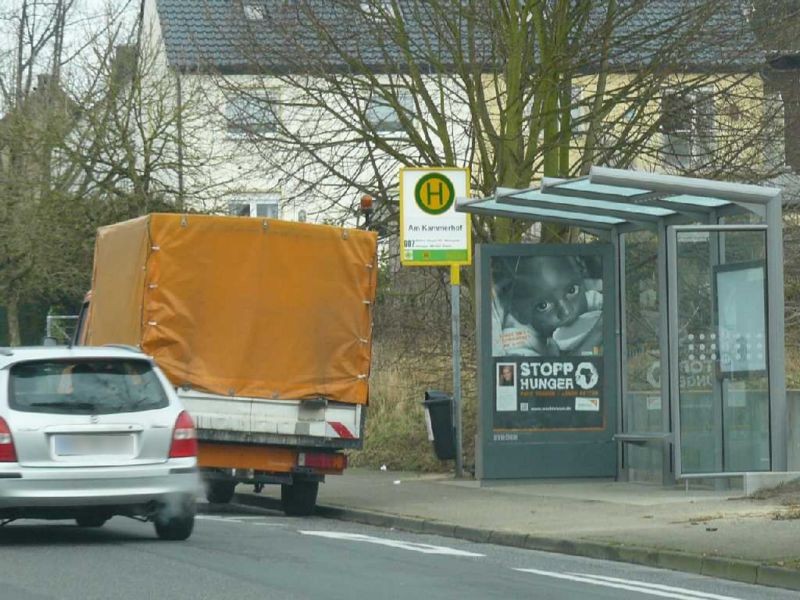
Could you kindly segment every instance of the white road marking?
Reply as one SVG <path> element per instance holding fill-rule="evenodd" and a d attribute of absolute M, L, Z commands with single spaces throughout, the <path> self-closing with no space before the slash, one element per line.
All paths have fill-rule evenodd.
<path fill-rule="evenodd" d="M 599 575 L 585 574 L 579 574 L 573 573 L 573 575 L 581 575 L 585 577 L 611 582 L 624 583 L 634 583 L 639 586 L 655 589 L 669 591 L 673 591 L 678 590 L 682 592 L 690 594 L 698 598 L 703 598 L 713 600 L 740 600 L 733 597 L 681 588 L 645 582 L 628 580 Z"/>
<path fill-rule="evenodd" d="M 719 600 L 740 600 L 733 597 L 706 593 L 684 588 L 648 583 L 639 581 L 622 579 L 586 574 L 553 572 L 534 569 L 513 569 L 517 571 L 535 574 L 553 578 L 575 581 L 595 585 L 638 592 L 649 595 L 680 600 L 698 600 L 702 599 Z"/>
<path fill-rule="evenodd" d="M 369 543 L 391 547 L 428 554 L 446 555 L 464 557 L 482 557 L 486 555 L 482 554 L 469 552 L 447 547 L 396 540 L 387 539 L 359 534 L 325 531 L 304 531 L 300 530 L 299 534 L 350 541 Z"/>
<path fill-rule="evenodd" d="M 246 517 L 224 517 L 213 515 L 196 515 L 196 519 L 206 520 L 219 522 L 240 524 L 244 524 L 267 527 L 287 527 L 287 524 L 246 521 L 242 520 Z M 254 518 L 265 518 L 263 517 L 249 517 Z"/>

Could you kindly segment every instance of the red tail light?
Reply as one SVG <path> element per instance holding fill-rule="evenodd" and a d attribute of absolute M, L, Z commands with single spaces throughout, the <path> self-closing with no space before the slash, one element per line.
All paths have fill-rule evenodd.
<path fill-rule="evenodd" d="M 307 452 L 298 454 L 298 466 L 300 466 L 322 470 L 331 471 L 343 471 L 347 465 L 347 458 L 345 454 L 329 453 L 315 453 Z"/>
<path fill-rule="evenodd" d="M 17 462 L 17 458 L 13 441 L 10 429 L 6 421 L 0 416 L 0 462 Z"/>
<path fill-rule="evenodd" d="M 198 450 L 197 436 L 193 421 L 187 411 L 182 411 L 179 415 L 175 424 L 169 458 L 175 458 L 196 457 Z"/>

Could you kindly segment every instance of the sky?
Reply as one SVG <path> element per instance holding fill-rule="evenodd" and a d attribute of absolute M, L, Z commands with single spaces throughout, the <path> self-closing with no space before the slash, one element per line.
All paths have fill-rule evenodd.
<path fill-rule="evenodd" d="M 137 15 L 140 0 L 74 0 L 67 21 L 64 46 L 63 86 L 84 86 L 89 78 L 88 73 L 99 64 L 99 58 L 105 53 L 102 49 L 130 41 L 130 34 Z M 7 109 L 15 79 L 17 36 L 23 0 L 0 0 L 0 93 L 0 115 Z M 33 32 L 40 35 L 58 0 L 29 0 L 29 6 L 36 6 L 38 20 L 31 17 L 31 21 L 40 23 Z M 49 45 L 39 55 L 34 64 L 34 80 L 36 74 L 50 71 L 52 63 L 52 51 Z M 113 19 L 108 18 L 110 13 L 115 15 Z"/>

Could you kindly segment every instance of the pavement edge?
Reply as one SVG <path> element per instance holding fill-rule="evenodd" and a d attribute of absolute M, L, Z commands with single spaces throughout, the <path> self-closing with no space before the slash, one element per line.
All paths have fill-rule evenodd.
<path fill-rule="evenodd" d="M 445 522 L 396 515 L 372 511 L 325 505 L 317 505 L 314 515 L 321 517 L 416 533 L 431 534 L 479 543 L 486 543 L 605 560 L 630 563 L 676 571 L 687 572 L 740 582 L 794 590 L 800 590 L 800 571 L 782 568 L 751 561 L 652 548 L 631 546 L 591 541 L 571 540 L 506 531 L 461 526 Z M 234 502 L 241 505 L 281 511 L 280 501 L 274 498 L 239 493 L 235 495 Z"/>

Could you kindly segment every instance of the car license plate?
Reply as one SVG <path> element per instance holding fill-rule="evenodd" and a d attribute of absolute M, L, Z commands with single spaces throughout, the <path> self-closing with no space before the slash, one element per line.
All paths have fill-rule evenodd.
<path fill-rule="evenodd" d="M 107 455 L 119 456 L 132 455 L 134 448 L 133 436 L 129 434 L 66 434 L 54 436 L 54 453 L 59 456 L 78 456 Z"/>

